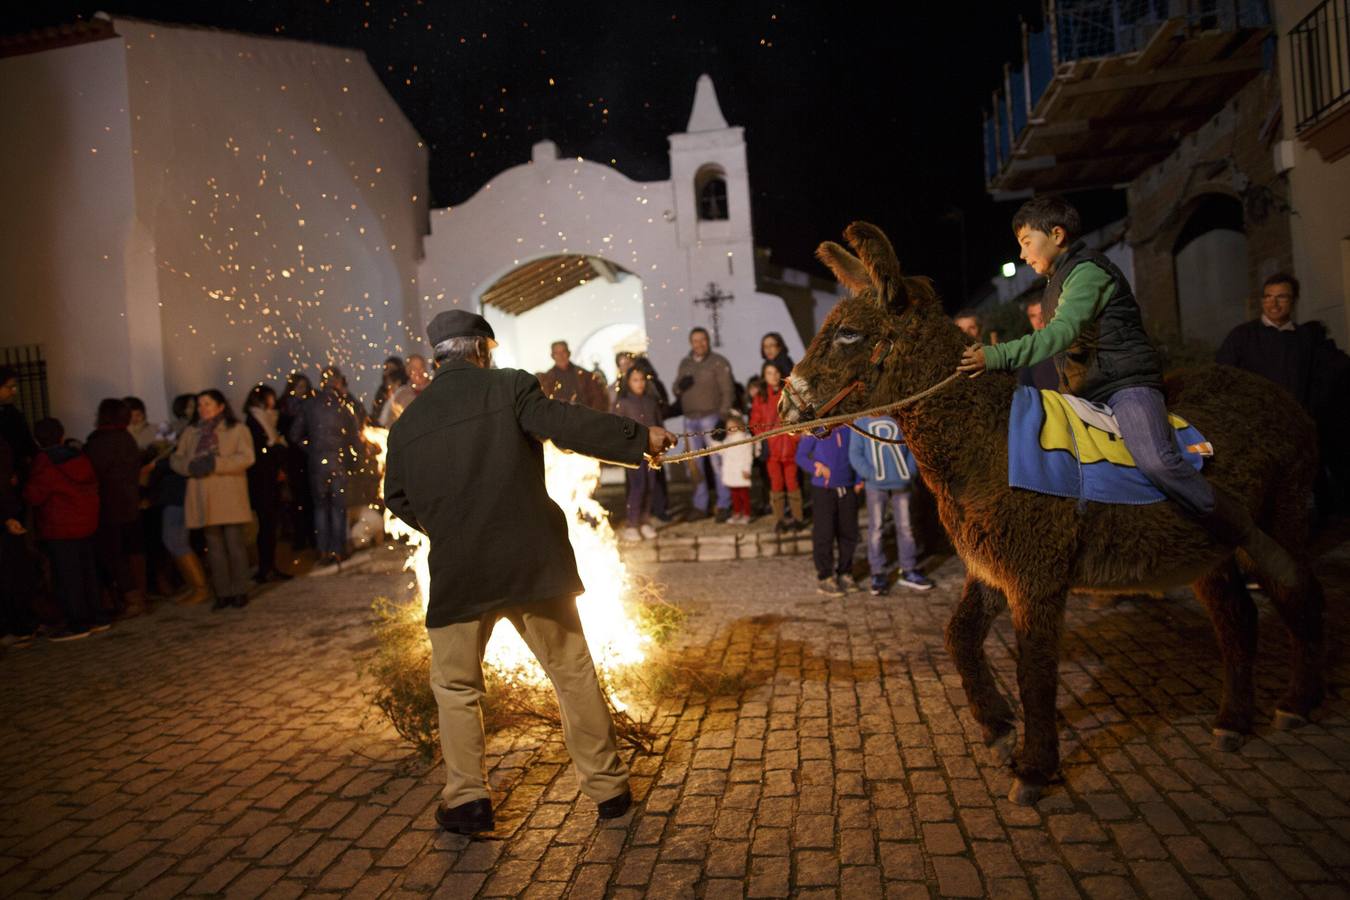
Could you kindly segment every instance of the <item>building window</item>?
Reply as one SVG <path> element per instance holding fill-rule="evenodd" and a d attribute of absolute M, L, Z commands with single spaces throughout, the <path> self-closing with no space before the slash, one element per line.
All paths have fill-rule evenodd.
<path fill-rule="evenodd" d="M 728 220 L 727 189 L 724 170 L 716 166 L 706 166 L 696 174 L 695 185 L 699 220 L 703 221 Z"/>
<path fill-rule="evenodd" d="M 18 375 L 18 396 L 16 402 L 28 421 L 30 428 L 38 421 L 49 416 L 49 396 L 46 363 L 41 345 L 23 345 L 0 348 L 0 366 L 13 369 Z"/>

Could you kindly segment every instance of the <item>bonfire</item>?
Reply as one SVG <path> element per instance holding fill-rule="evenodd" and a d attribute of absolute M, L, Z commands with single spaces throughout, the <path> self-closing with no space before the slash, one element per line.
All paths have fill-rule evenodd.
<path fill-rule="evenodd" d="M 618 543 L 604 508 L 592 497 L 600 479 L 600 463 L 595 459 L 562 451 L 549 442 L 544 445 L 547 489 L 551 498 L 562 508 L 568 522 L 569 536 L 586 590 L 576 601 L 589 647 L 602 681 L 610 686 L 610 699 L 617 710 L 624 710 L 628 703 L 616 693 L 614 674 L 645 661 L 652 639 L 640 628 L 633 611 L 636 586 L 619 553 Z M 546 675 L 508 620 L 498 621 L 485 652 L 485 667 L 509 682 L 534 686 L 546 685 Z M 410 552 L 404 569 L 413 572 L 424 615 L 429 594 L 429 538 L 385 510 L 384 529 L 393 540 L 404 542 Z M 362 436 L 378 448 L 378 462 L 383 472 L 387 430 L 368 426 Z"/>

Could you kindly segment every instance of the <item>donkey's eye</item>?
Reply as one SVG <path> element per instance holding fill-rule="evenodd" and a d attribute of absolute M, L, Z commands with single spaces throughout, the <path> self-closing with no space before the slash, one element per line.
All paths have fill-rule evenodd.
<path fill-rule="evenodd" d="M 856 343 L 861 340 L 863 335 L 859 332 L 848 328 L 840 328 L 836 334 L 836 342 L 842 344 L 847 345 Z"/>

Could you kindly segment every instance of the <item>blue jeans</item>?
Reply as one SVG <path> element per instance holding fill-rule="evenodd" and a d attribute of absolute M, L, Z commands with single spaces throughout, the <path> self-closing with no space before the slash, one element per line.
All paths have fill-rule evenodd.
<path fill-rule="evenodd" d="M 342 472 L 327 472 L 315 465 L 315 461 L 310 459 L 311 483 L 316 538 L 315 545 L 319 554 L 341 554 L 345 552 L 347 540 L 347 520 L 346 475 Z"/>
<path fill-rule="evenodd" d="M 731 503 L 730 491 L 722 481 L 722 458 L 720 454 L 713 454 L 710 458 L 716 493 L 716 509 L 729 509 Z M 709 431 L 716 427 L 720 417 L 714 414 L 697 417 L 685 416 L 685 431 L 694 432 Z M 700 478 L 694 489 L 692 504 L 695 508 L 705 512 L 708 511 L 709 490 L 706 479 Z M 710 446 L 711 438 L 707 435 L 692 435 L 686 439 L 686 451 L 692 451 Z"/>
<path fill-rule="evenodd" d="M 912 528 L 910 510 L 911 492 L 907 490 L 891 490 L 875 488 L 868 484 L 865 490 L 868 518 L 868 530 L 867 547 L 870 571 L 873 576 L 885 575 L 886 569 L 886 553 L 883 544 L 883 530 L 885 511 L 889 505 L 895 527 L 898 550 L 898 562 L 902 572 L 915 570 L 917 562 L 917 549 Z"/>
<path fill-rule="evenodd" d="M 1174 430 L 1168 421 L 1164 398 L 1162 392 L 1152 387 L 1127 387 L 1113 393 L 1107 402 L 1116 416 L 1123 441 L 1134 459 L 1137 468 L 1166 496 L 1180 505 L 1189 515 L 1199 518 L 1213 511 L 1215 503 L 1213 488 L 1199 471 L 1183 458 Z"/>
<path fill-rule="evenodd" d="M 162 506 L 161 521 L 161 537 L 163 545 L 174 559 L 193 553 L 189 540 L 188 530 L 185 524 L 185 506 Z"/>

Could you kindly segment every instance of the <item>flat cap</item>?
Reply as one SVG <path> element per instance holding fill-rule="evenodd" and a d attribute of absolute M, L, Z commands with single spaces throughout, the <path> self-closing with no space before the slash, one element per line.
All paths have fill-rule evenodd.
<path fill-rule="evenodd" d="M 488 339 L 492 346 L 496 346 L 495 335 L 491 326 L 483 316 L 460 309 L 453 309 L 438 313 L 428 325 L 427 332 L 430 343 L 433 347 L 442 342 L 456 337 L 479 337 Z"/>

